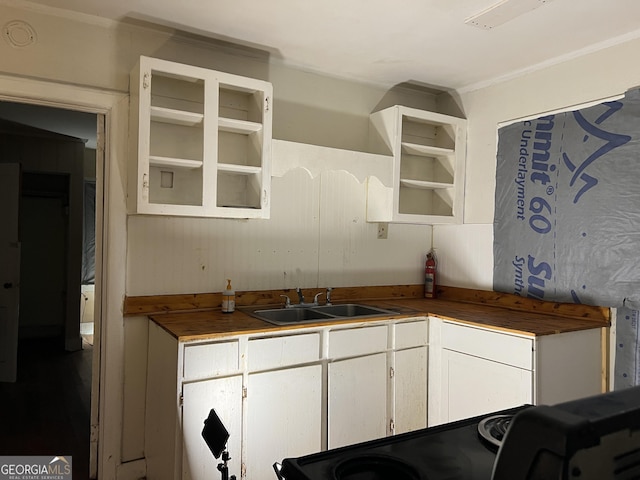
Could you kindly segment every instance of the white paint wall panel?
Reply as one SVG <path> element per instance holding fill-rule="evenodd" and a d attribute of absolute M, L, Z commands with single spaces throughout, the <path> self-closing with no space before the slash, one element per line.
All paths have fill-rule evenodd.
<path fill-rule="evenodd" d="M 246 220 L 144 216 L 129 216 L 129 253 L 127 275 L 130 295 L 217 292 L 226 286 L 225 278 L 231 278 L 233 287 L 238 290 L 257 290 L 316 286 L 318 261 L 318 219 L 319 179 L 313 179 L 305 169 L 294 169 L 282 178 L 272 178 L 272 212 L 270 220 Z"/>
<path fill-rule="evenodd" d="M 431 226 L 395 224 L 389 225 L 387 239 L 377 239 L 378 223 L 366 223 L 366 182 L 362 183 L 347 171 L 324 171 L 321 177 L 321 196 L 319 274 L 319 286 L 342 286 L 408 284 L 418 284 L 422 282 L 424 257 L 429 249 L 431 238 Z"/>
<path fill-rule="evenodd" d="M 485 290 L 493 290 L 493 224 L 464 224 L 462 225 L 452 225 L 434 226 L 433 237 L 433 243 L 438 261 L 437 270 L 437 283 L 442 285 Z"/>
<path fill-rule="evenodd" d="M 296 288 L 402 284 L 417 284 L 422 282 L 423 259 L 431 244 L 431 225 L 390 225 L 387 239 L 377 239 L 378 224 L 366 222 L 366 158 L 382 173 L 390 159 L 384 156 L 363 154 L 356 152 L 282 142 L 286 145 L 274 159 L 274 165 L 279 176 L 272 177 L 271 220 L 246 220 L 149 216 L 129 216 L 127 278 L 128 294 L 132 296 L 184 293 L 200 293 L 221 291 L 230 277 L 236 290 L 292 289 Z"/>
<path fill-rule="evenodd" d="M 349 171 L 362 183 L 368 176 L 374 176 L 380 179 L 385 184 L 392 185 L 393 175 L 393 156 L 333 148 L 274 139 L 272 143 L 273 160 L 272 169 L 272 176 L 282 176 L 293 168 L 300 167 L 307 169 L 314 178 L 325 171 L 339 170 L 343 169 Z"/>

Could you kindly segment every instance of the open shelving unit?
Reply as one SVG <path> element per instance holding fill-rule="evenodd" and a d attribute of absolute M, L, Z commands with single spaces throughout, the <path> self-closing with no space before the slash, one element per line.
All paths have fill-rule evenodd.
<path fill-rule="evenodd" d="M 416 223 L 422 224 L 462 223 L 465 160 L 466 120 L 402 106 L 394 106 L 372 114 L 370 135 L 372 147 L 383 153 L 389 153 L 393 159 L 393 177 L 391 186 L 374 181 L 369 181 L 367 220 L 375 222 Z"/>
<path fill-rule="evenodd" d="M 136 152 L 138 181 L 129 197 L 135 200 L 131 209 L 134 213 L 237 218 L 269 218 L 271 152 L 272 88 L 270 83 L 211 70 L 142 56 L 139 65 L 132 75 L 132 103 L 137 102 L 138 108 L 131 107 L 134 144 L 131 148 Z"/>

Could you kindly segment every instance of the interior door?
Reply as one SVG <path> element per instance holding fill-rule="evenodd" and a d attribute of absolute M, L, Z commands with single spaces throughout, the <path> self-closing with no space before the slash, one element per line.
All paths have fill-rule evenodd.
<path fill-rule="evenodd" d="M 19 305 L 20 255 L 20 245 L 18 237 L 18 220 L 20 189 L 20 165 L 15 163 L 0 163 L 0 218 L 0 274 L 0 381 L 9 382 L 16 382 Z"/>

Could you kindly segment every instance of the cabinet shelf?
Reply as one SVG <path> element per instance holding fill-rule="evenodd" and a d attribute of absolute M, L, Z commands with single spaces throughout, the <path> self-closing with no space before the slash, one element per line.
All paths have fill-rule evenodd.
<path fill-rule="evenodd" d="M 150 110 L 151 120 L 154 121 L 177 125 L 194 126 L 201 124 L 203 120 L 204 116 L 203 114 L 194 112 L 179 110 L 156 106 L 151 106 Z"/>
<path fill-rule="evenodd" d="M 418 144 L 406 142 L 402 142 L 402 148 L 403 152 L 412 155 L 431 157 L 444 157 L 449 156 L 455 154 L 455 150 L 447 148 L 438 147 Z"/>
<path fill-rule="evenodd" d="M 223 172 L 240 175 L 246 175 L 259 174 L 263 171 L 261 167 L 242 165 L 219 163 L 218 166 L 218 171 Z"/>
<path fill-rule="evenodd" d="M 419 189 L 427 190 L 442 189 L 452 188 L 455 186 L 450 183 L 435 182 L 429 181 L 424 181 L 408 179 L 400 179 L 400 185 L 403 187 Z"/>
<path fill-rule="evenodd" d="M 240 120 L 229 118 L 225 118 L 221 117 L 218 121 L 218 126 L 221 131 L 225 132 L 243 134 L 249 134 L 261 131 L 262 129 L 262 124 L 254 122 L 244 120 Z"/>
<path fill-rule="evenodd" d="M 185 169 L 192 169 L 201 168 L 204 162 L 197 160 L 193 160 L 177 158 L 166 157 L 156 156 L 149 156 L 149 165 L 153 167 L 169 167 Z"/>

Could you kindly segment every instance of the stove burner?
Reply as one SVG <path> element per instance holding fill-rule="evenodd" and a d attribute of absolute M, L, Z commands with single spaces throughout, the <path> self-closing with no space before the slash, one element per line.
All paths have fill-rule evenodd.
<path fill-rule="evenodd" d="M 335 480 L 380 480 L 384 479 L 405 480 L 419 480 L 420 476 L 415 469 L 403 462 L 394 458 L 381 455 L 370 454 L 352 457 L 341 462 L 335 467 L 334 476 Z"/>
<path fill-rule="evenodd" d="M 478 425 L 478 432 L 481 437 L 495 447 L 500 447 L 505 434 L 514 415 L 493 415 L 480 421 Z"/>

